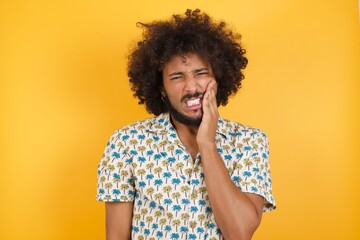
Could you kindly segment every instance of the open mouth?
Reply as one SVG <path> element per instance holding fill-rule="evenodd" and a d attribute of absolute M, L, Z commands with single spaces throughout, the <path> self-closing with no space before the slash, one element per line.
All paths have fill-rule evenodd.
<path fill-rule="evenodd" d="M 188 107 L 196 106 L 196 105 L 200 104 L 200 100 L 202 99 L 198 98 L 194 98 L 196 99 L 191 99 L 185 102 L 186 103 Z"/>

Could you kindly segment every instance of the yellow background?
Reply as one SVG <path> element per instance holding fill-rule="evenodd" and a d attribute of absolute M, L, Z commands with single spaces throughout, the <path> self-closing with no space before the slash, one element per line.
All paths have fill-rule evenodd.
<path fill-rule="evenodd" d="M 360 239 L 359 139 L 360 41 L 358 6 L 357 0 L 335 0 L 321 1 L 303 0 L 213 1 L 207 0 L 75 1 L 4 1 L 0 2 L 0 88 L 1 110 L 0 203 L 0 239 L 104 239 L 104 205 L 95 201 L 97 165 L 110 134 L 116 129 L 131 122 L 149 116 L 132 96 L 126 77 L 126 55 L 130 47 L 142 32 L 135 26 L 136 22 L 167 18 L 173 13 L 182 13 L 188 8 L 200 8 L 217 19 L 224 19 L 243 35 L 243 42 L 248 52 L 249 63 L 242 89 L 221 112 L 223 117 L 258 127 L 266 132 L 270 140 L 273 187 L 278 209 L 264 215 L 263 222 L 254 236 L 254 240 L 271 239 Z"/>

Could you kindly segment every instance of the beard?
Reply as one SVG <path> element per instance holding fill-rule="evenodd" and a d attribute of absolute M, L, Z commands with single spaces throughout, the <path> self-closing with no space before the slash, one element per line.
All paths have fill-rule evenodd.
<path fill-rule="evenodd" d="M 163 97 L 163 101 L 170 115 L 177 121 L 183 124 L 190 126 L 200 126 L 202 120 L 202 116 L 201 116 L 197 118 L 193 118 L 186 116 L 178 111 L 172 106 L 170 101 L 169 101 L 168 97 Z"/>

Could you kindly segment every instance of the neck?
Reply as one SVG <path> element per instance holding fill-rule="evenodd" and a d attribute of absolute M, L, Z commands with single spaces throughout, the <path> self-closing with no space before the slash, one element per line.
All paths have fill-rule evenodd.
<path fill-rule="evenodd" d="M 176 130 L 179 136 L 181 135 L 184 136 L 184 135 L 189 137 L 192 136 L 196 137 L 199 127 L 200 126 L 194 126 L 188 125 L 181 123 L 176 120 L 170 115 L 170 118 L 171 122 Z"/>
<path fill-rule="evenodd" d="M 194 126 L 186 125 L 177 121 L 170 115 L 170 119 L 177 133 L 180 140 L 187 150 L 194 162 L 195 160 L 199 150 L 196 138 L 198 131 L 199 127 L 198 126 Z"/>

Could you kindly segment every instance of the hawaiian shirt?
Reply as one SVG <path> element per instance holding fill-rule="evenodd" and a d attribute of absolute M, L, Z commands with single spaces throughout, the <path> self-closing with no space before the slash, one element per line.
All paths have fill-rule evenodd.
<path fill-rule="evenodd" d="M 97 200 L 107 202 L 133 202 L 132 239 L 210 239 L 224 239 L 216 223 L 209 200 L 205 183 L 200 153 L 194 161 L 180 140 L 175 129 L 171 123 L 169 114 L 165 113 L 158 116 L 137 122 L 117 130 L 111 137 L 107 145 L 98 167 Z M 216 139 L 217 149 L 227 168 L 232 181 L 242 192 L 258 194 L 264 198 L 263 212 L 276 208 L 272 192 L 272 184 L 270 174 L 268 141 L 266 135 L 258 129 L 219 118 Z"/>

